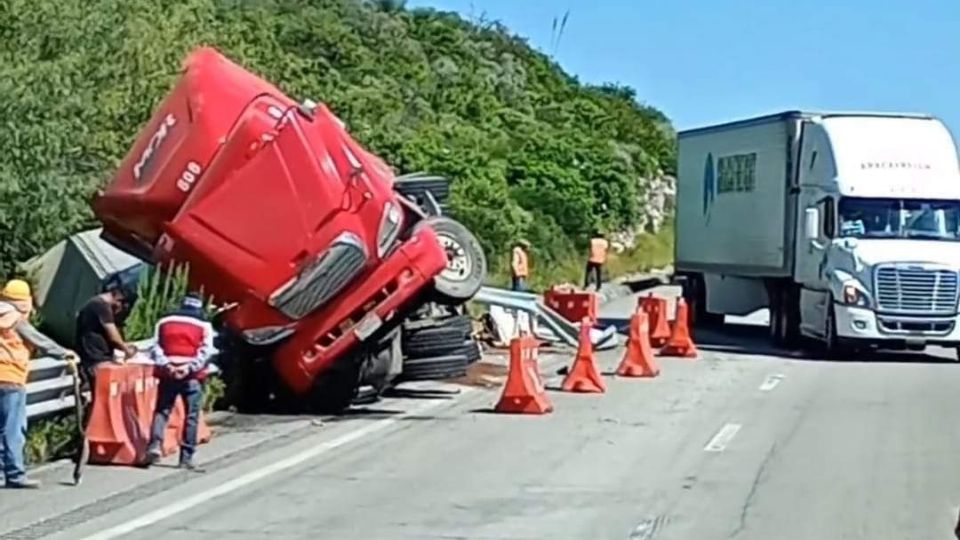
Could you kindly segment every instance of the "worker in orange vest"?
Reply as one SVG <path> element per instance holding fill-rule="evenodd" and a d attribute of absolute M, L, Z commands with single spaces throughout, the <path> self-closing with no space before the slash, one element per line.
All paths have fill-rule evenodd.
<path fill-rule="evenodd" d="M 26 401 L 26 388 L 29 370 L 29 362 L 33 351 L 70 362 L 75 368 L 76 356 L 73 352 L 61 347 L 35 329 L 29 322 L 29 317 L 33 310 L 33 300 L 29 285 L 21 280 L 10 280 L 0 292 L 0 459 L 7 488 L 38 488 L 40 483 L 27 478 L 23 455 L 27 426 Z"/>
<path fill-rule="evenodd" d="M 512 280 L 512 290 L 523 292 L 529 291 L 527 283 L 529 276 L 529 254 L 530 244 L 527 240 L 521 239 L 515 243 L 512 254 L 511 268 Z"/>
<path fill-rule="evenodd" d="M 596 291 L 600 291 L 602 284 L 602 270 L 607 259 L 607 255 L 610 245 L 608 240 L 602 234 L 598 231 L 590 241 L 590 248 L 588 261 L 586 267 L 584 285 L 584 289 L 588 289 L 592 276 L 596 284 Z"/>

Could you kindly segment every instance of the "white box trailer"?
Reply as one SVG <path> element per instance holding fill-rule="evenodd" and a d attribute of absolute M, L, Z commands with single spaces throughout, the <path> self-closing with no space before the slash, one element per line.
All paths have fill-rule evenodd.
<path fill-rule="evenodd" d="M 676 253 L 677 263 L 686 269 L 737 275 L 789 276 L 791 272 L 792 208 L 788 203 L 791 156 L 790 150 L 795 120 L 789 116 L 774 116 L 740 123 L 684 132 L 680 136 Z"/>
<path fill-rule="evenodd" d="M 928 115 L 864 113 L 810 113 L 795 111 L 680 132 L 676 230 L 676 270 L 697 323 L 720 323 L 725 315 L 744 315 L 765 307 L 771 310 L 771 335 L 779 342 L 795 342 L 802 334 L 819 342 L 830 352 L 868 346 L 920 348 L 931 343 L 960 345 L 960 320 L 957 309 L 960 262 L 960 167 L 953 138 L 942 122 Z"/>

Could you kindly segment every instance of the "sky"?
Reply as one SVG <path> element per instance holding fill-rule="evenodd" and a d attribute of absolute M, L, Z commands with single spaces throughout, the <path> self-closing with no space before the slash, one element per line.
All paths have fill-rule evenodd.
<path fill-rule="evenodd" d="M 785 110 L 876 111 L 931 113 L 943 119 L 955 134 L 960 137 L 960 0 L 801 0 L 410 0 L 407 7 L 427 7 L 458 12 L 467 18 L 499 21 L 542 51 L 551 54 L 566 71 L 589 83 L 617 82 L 636 88 L 638 99 L 665 112 L 679 130 Z M 553 48 L 553 21 L 569 11 L 568 23 L 557 47 Z"/>

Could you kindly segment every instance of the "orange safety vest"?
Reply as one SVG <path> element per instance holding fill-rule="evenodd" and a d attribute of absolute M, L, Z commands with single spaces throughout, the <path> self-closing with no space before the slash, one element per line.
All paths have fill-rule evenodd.
<path fill-rule="evenodd" d="M 609 247 L 609 242 L 603 238 L 593 238 L 590 242 L 590 251 L 589 262 L 597 264 L 605 264 L 607 256 L 607 251 Z"/>
<path fill-rule="evenodd" d="M 529 273 L 527 252 L 519 247 L 515 247 L 513 250 L 513 255 L 512 268 L 514 276 L 526 278 Z"/>
<path fill-rule="evenodd" d="M 0 383 L 10 383 L 22 386 L 26 386 L 29 370 L 29 361 L 32 353 L 14 328 L 8 329 L 0 329 Z"/>

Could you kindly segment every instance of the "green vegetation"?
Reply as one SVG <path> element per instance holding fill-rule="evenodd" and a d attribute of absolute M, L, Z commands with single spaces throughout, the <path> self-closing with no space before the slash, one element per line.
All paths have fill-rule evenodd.
<path fill-rule="evenodd" d="M 209 44 L 275 83 L 292 96 L 322 99 L 343 118 L 356 137 L 402 172 L 425 170 L 453 179 L 452 212 L 478 234 L 491 260 L 502 265 L 511 243 L 520 236 L 531 240 L 542 278 L 554 278 L 553 269 L 578 265 L 591 229 L 624 230 L 640 222 L 650 179 L 674 171 L 675 149 L 672 128 L 663 113 L 638 103 L 631 88 L 583 85 L 496 22 L 464 20 L 453 14 L 403 8 L 403 2 L 346 0 L 179 0 L 2 0 L 0 8 L 0 115 L 5 123 L 0 133 L 0 266 L 8 267 L 92 223 L 87 201 L 125 155 L 135 135 L 176 78 L 182 59 L 196 45 Z"/>

